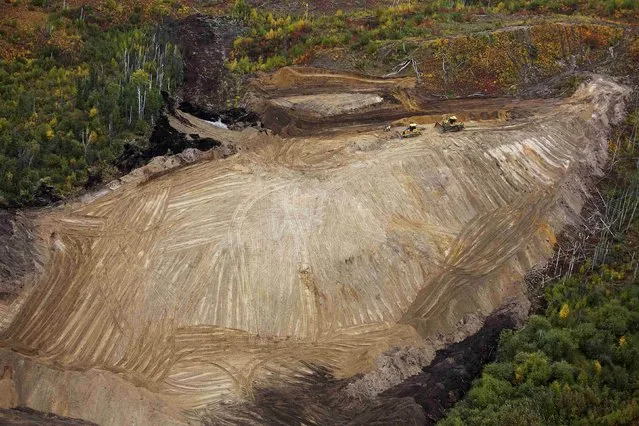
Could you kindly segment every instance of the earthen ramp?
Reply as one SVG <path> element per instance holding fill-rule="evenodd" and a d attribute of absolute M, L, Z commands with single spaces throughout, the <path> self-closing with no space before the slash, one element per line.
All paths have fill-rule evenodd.
<path fill-rule="evenodd" d="M 478 328 L 469 318 L 480 319 L 523 292 L 519 283 L 526 271 L 551 256 L 555 234 L 577 219 L 587 194 L 586 183 L 605 165 L 609 123 L 620 118 L 627 89 L 598 76 L 563 103 L 539 109 L 524 120 L 472 126 L 458 134 L 441 134 L 429 129 L 420 137 L 402 141 L 378 131 L 283 139 L 275 138 L 226 159 L 196 163 L 140 184 L 130 183 L 87 204 L 74 204 L 39 217 L 40 236 L 50 253 L 45 270 L 15 301 L 0 307 L 0 358 L 11 366 L 20 405 L 101 424 L 182 424 L 224 410 L 225 404 L 250 401 L 256 388 L 281 386 L 318 366 L 343 379 L 357 376 L 348 390 L 370 399 L 421 364 L 387 378 L 376 368 L 376 358 L 395 346 L 420 352 L 419 362 L 428 362 L 438 338 L 460 338 Z M 260 137 L 247 131 L 242 137 Z"/>

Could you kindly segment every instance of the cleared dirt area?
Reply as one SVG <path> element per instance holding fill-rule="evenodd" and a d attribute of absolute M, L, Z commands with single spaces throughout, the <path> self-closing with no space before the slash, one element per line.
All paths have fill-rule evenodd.
<path fill-rule="evenodd" d="M 233 422 L 228 412 L 256 403 L 257 389 L 285 387 L 320 368 L 349 383 L 340 390 L 347 398 L 371 400 L 419 371 L 433 359 L 435 349 L 478 330 L 486 316 L 524 293 L 519 283 L 526 271 L 551 256 L 556 232 L 578 219 L 591 175 L 599 173 L 606 159 L 608 123 L 620 119 L 628 89 L 596 75 L 569 99 L 522 102 L 500 100 L 440 101 L 429 103 L 415 95 L 416 108 L 394 97 L 376 80 L 334 98 L 330 109 L 317 107 L 325 98 L 310 99 L 314 92 L 283 87 L 258 100 L 264 105 L 280 103 L 275 115 L 304 133 L 303 120 L 319 122 L 306 135 L 285 138 L 251 129 L 234 133 L 180 112 L 171 121 L 175 129 L 235 146 L 239 154 L 223 159 L 205 159 L 191 164 L 179 163 L 175 170 L 126 180 L 88 202 L 77 202 L 41 215 L 38 230 L 51 255 L 39 282 L 28 285 L 18 298 L 0 309 L 0 359 L 11 367 L 19 405 L 103 424 L 144 424 L 178 424 L 205 419 Z M 456 134 L 441 134 L 428 125 L 420 137 L 403 140 L 381 129 L 392 119 L 442 114 L 452 110 L 468 117 L 484 112 L 489 120 L 470 122 L 466 131 Z M 359 109 L 363 90 L 376 101 Z M 377 113 L 377 121 L 357 121 L 365 113 Z M 308 413 L 296 421 L 318 421 Z"/>
<path fill-rule="evenodd" d="M 546 110 L 553 105 L 559 105 L 561 101 L 550 99 L 541 100 L 537 99 L 522 100 L 510 98 L 473 98 L 448 100 L 433 96 L 419 89 L 415 77 L 383 78 L 333 72 L 305 67 L 285 67 L 273 74 L 256 79 L 251 85 L 253 92 L 249 99 L 250 108 L 261 113 L 265 126 L 282 135 L 293 136 L 328 134 L 340 135 L 347 132 L 346 127 L 351 127 L 350 131 L 379 130 L 386 124 L 405 126 L 409 123 L 432 124 L 451 114 L 465 121 L 502 121 L 520 115 L 526 117 L 540 109 Z"/>

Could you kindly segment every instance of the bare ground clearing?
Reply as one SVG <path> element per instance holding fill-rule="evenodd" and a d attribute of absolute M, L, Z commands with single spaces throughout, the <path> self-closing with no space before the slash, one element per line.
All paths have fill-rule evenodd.
<path fill-rule="evenodd" d="M 239 154 L 223 159 L 202 159 L 165 173 L 137 173 L 90 202 L 77 202 L 39 216 L 38 230 L 51 255 L 39 281 L 29 284 L 16 299 L 0 306 L 0 359 L 14 370 L 13 383 L 22 406 L 104 424 L 177 424 L 209 418 L 222 419 L 228 404 L 252 403 L 257 388 L 284 386 L 319 367 L 350 383 L 342 392 L 350 398 L 371 399 L 420 371 L 445 342 L 457 341 L 480 329 L 483 319 L 504 304 L 524 296 L 520 281 L 526 271 L 550 257 L 557 231 L 578 220 L 591 175 L 600 173 L 606 159 L 606 132 L 610 122 L 620 119 L 628 89 L 605 78 L 595 77 L 567 100 L 515 102 L 511 100 L 427 101 L 384 81 L 359 81 L 350 94 L 374 93 L 381 98 L 359 110 L 342 94 L 323 111 L 310 84 L 294 96 L 312 96 L 291 103 L 292 88 L 280 82 L 281 88 L 255 101 L 265 107 L 279 104 L 271 119 L 289 120 L 282 127 L 299 136 L 286 138 L 252 130 L 234 133 L 183 113 L 171 119 L 176 129 L 236 146 Z M 425 123 L 450 109 L 471 118 L 498 120 L 469 122 L 469 131 L 443 135 L 428 126 L 420 137 L 403 141 L 380 129 L 391 120 L 420 116 Z M 390 371 L 382 360 L 401 356 L 410 350 L 411 360 Z M 508 112 L 516 119 L 505 121 Z"/>

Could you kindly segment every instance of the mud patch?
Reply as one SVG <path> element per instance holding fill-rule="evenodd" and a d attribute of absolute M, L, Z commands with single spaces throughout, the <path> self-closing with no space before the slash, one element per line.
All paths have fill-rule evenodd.
<path fill-rule="evenodd" d="M 482 372 L 483 365 L 495 359 L 500 333 L 506 329 L 512 329 L 520 325 L 521 319 L 518 315 L 508 310 L 501 310 L 489 316 L 480 330 L 475 334 L 462 341 L 437 352 L 436 357 L 430 365 L 424 368 L 421 373 L 406 380 L 402 383 L 383 393 L 381 397 L 411 398 L 423 408 L 426 418 L 425 424 L 434 424 L 443 417 L 446 410 L 463 398 L 470 388 L 473 380 Z"/>
<path fill-rule="evenodd" d="M 221 142 L 207 137 L 200 137 L 197 133 L 189 134 L 185 134 L 178 131 L 172 127 L 167 116 L 164 113 L 159 119 L 150 137 L 148 148 L 141 148 L 133 144 L 129 144 L 125 145 L 124 151 L 116 161 L 117 166 L 121 172 L 127 173 L 147 163 L 155 157 L 165 155 L 171 155 L 176 153 L 180 153 L 187 149 L 192 148 L 204 151 L 221 146 Z"/>

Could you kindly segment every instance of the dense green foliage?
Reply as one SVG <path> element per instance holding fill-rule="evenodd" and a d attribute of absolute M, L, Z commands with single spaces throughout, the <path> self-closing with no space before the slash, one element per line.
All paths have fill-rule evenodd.
<path fill-rule="evenodd" d="M 90 168 L 108 173 L 126 140 L 144 140 L 161 104 L 161 90 L 175 90 L 181 79 L 180 55 L 165 33 L 153 25 L 169 16 L 183 16 L 191 10 L 181 0 L 156 0 L 144 3 L 108 1 L 73 8 L 65 7 L 63 1 L 31 2 L 21 16 L 36 20 L 33 28 L 14 18 L 0 25 L 0 52 L 5 60 L 0 65 L 0 206 L 22 206 L 32 204 L 39 187 L 51 185 L 60 196 L 72 195 L 85 185 Z M 505 31 L 488 37 L 447 37 L 500 28 L 505 12 L 516 13 L 519 19 L 534 14 L 591 14 L 619 18 L 636 16 L 638 6 L 637 1 L 545 0 L 507 0 L 500 2 L 488 0 L 401 2 L 395 7 L 314 15 L 280 16 L 250 7 L 245 0 L 236 0 L 230 13 L 246 24 L 247 33 L 235 40 L 227 67 L 239 74 L 272 70 L 284 65 L 309 62 L 314 55 L 323 51 L 341 50 L 340 59 L 351 55 L 357 66 L 380 67 L 369 71 L 389 70 L 409 56 L 417 60 L 426 90 L 454 95 L 481 92 L 488 95 L 517 92 L 519 82 L 554 76 L 571 66 L 571 62 L 592 64 L 607 56 L 609 48 L 624 49 L 619 44 L 621 28 L 610 25 L 574 25 L 570 28 L 551 22 L 544 26 L 536 25 L 526 34 Z M 522 37 L 530 40 L 534 48 L 521 49 Z M 639 58 L 638 41 L 627 50 Z M 19 10 L 18 2 L 12 2 L 11 11 Z"/>
<path fill-rule="evenodd" d="M 604 268 L 594 273 L 577 275 L 554 286 L 547 294 L 549 306 L 545 316 L 532 316 L 522 331 L 503 333 L 500 343 L 498 361 L 486 367 L 480 379 L 475 383 L 466 400 L 454 408 L 442 425 L 585 424 L 628 424 L 639 419 L 639 408 L 636 402 L 639 390 L 639 282 L 624 282 L 625 275 L 633 271 Z"/>
<path fill-rule="evenodd" d="M 232 14 L 247 24 L 249 32 L 235 41 L 233 53 L 229 66 L 231 70 L 243 73 L 271 70 L 285 65 L 305 63 L 317 52 L 338 47 L 351 49 L 364 59 L 391 62 L 403 57 L 421 45 L 420 41 L 431 40 L 450 35 L 495 29 L 503 26 L 504 16 L 490 14 L 517 13 L 508 19 L 518 18 L 524 19 L 531 14 L 577 14 L 613 17 L 635 16 L 639 11 L 639 3 L 632 1 L 615 1 L 607 2 L 576 0 L 569 1 L 539 0 L 532 1 L 512 0 L 502 2 L 486 0 L 468 1 L 441 0 L 437 1 L 400 3 L 396 6 L 348 13 L 338 10 L 335 14 L 314 16 L 275 16 L 269 12 L 249 7 L 244 0 L 236 0 Z"/>
<path fill-rule="evenodd" d="M 73 33 L 71 46 L 60 43 L 64 36 L 58 38 L 55 45 L 46 44 L 31 58 L 0 62 L 0 205 L 19 206 L 32 203 L 39 186 L 45 183 L 54 187 L 60 196 L 69 195 L 86 183 L 88 168 L 94 166 L 108 169 L 114 158 L 120 155 L 125 140 L 147 133 L 162 103 L 161 90 L 171 91 L 179 83 L 182 71 L 179 53 L 160 30 L 149 28 L 103 28 L 86 22 L 86 18 L 73 22 L 58 18 L 54 24 L 68 26 L 64 34 Z"/>
<path fill-rule="evenodd" d="M 271 13 L 265 13 L 246 7 L 244 0 L 239 0 L 235 2 L 234 14 L 246 22 L 249 29 L 246 35 L 235 40 L 233 53 L 234 57 L 230 63 L 230 68 L 243 73 L 272 70 L 283 65 L 302 63 L 308 60 L 313 52 L 323 49 L 338 47 L 348 47 L 353 50 L 374 53 L 378 46 L 377 42 L 388 40 L 405 40 L 413 38 L 422 38 L 442 34 L 447 27 L 446 23 L 457 19 L 458 13 L 450 9 L 442 9 L 441 13 L 431 6 L 402 4 L 398 6 L 348 14 L 338 10 L 335 15 L 291 18 L 291 16 L 276 17 Z"/>
<path fill-rule="evenodd" d="M 601 240 L 608 249 L 584 263 L 578 272 L 550 286 L 545 293 L 547 308 L 544 315 L 532 316 L 522 330 L 504 332 L 501 338 L 496 362 L 486 366 L 481 377 L 475 381 L 466 399 L 453 408 L 441 425 L 472 425 L 637 424 L 639 420 L 639 290 L 637 243 L 639 232 L 636 207 L 639 202 L 639 173 L 630 154 L 617 164 L 617 183 L 605 189 L 607 204 L 604 220 L 611 219 Z M 637 113 L 631 117 L 629 131 L 632 152 L 636 141 Z"/>

